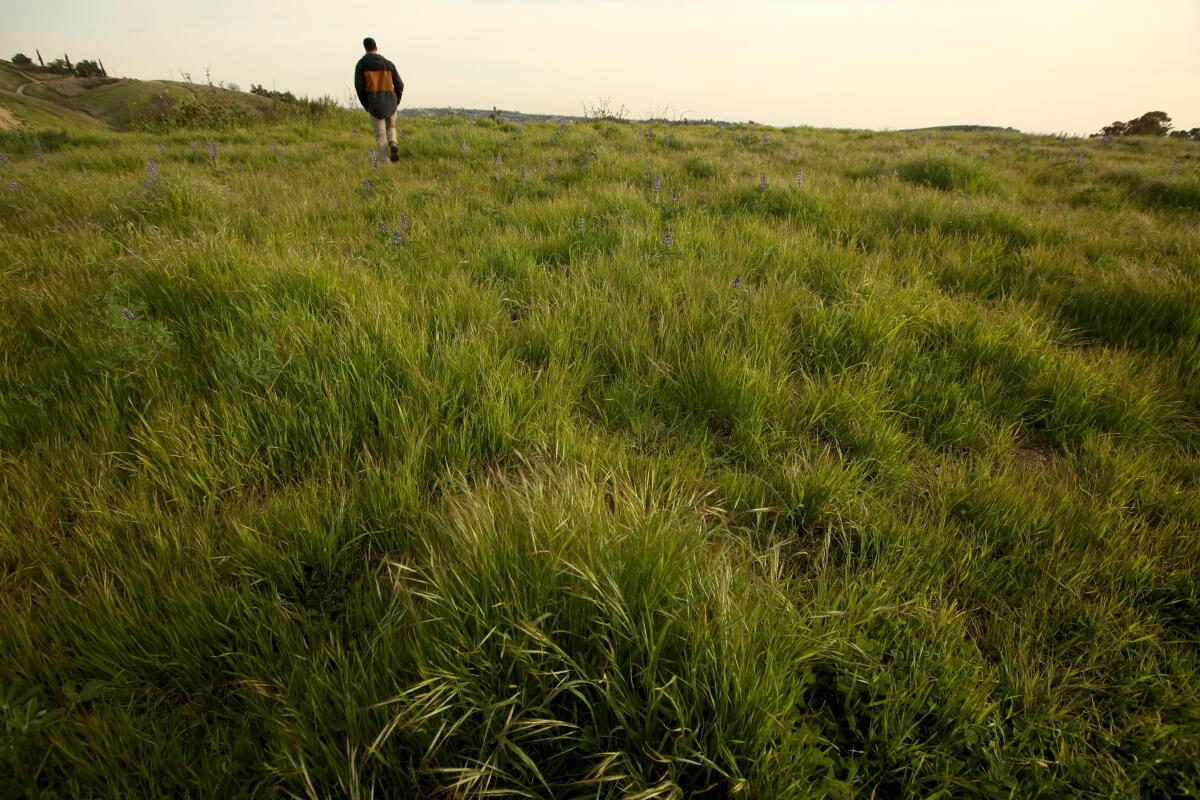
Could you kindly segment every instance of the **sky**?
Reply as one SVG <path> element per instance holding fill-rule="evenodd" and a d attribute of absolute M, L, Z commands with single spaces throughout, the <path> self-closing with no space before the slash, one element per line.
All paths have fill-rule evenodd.
<path fill-rule="evenodd" d="M 424 4 L 315 0 L 205 0 L 188 3 L 159 0 L 0 0 L 0 56 L 40 49 L 43 57 L 100 58 L 111 74 L 146 79 L 190 77 L 237 84 L 245 91 L 252 83 L 346 101 L 363 36 L 373 36 L 405 80 L 404 107 L 502 108 L 533 113 L 578 114 L 606 99 L 613 110 L 624 106 L 634 118 L 657 116 L 883 130 L 954 124 L 1008 125 L 1028 132 L 1085 134 L 1151 110 L 1166 110 L 1179 128 L 1200 127 L 1200 0 L 742 0 L 735 2 L 665 0 L 444 0 Z"/>

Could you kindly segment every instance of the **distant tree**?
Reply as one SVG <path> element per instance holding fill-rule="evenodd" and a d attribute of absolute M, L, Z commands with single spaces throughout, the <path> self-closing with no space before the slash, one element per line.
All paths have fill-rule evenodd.
<path fill-rule="evenodd" d="M 1101 129 L 1099 133 L 1093 135 L 1093 137 L 1146 136 L 1166 136 L 1172 127 L 1171 119 L 1167 113 L 1162 111 L 1150 111 L 1135 119 L 1124 122 L 1117 121 Z"/>
<path fill-rule="evenodd" d="M 81 60 L 75 66 L 75 73 L 80 77 L 99 77 L 104 75 L 104 71 L 98 62 L 91 60 Z"/>
<path fill-rule="evenodd" d="M 1200 141 L 1200 127 L 1184 131 L 1182 129 L 1173 131 L 1168 135 L 1173 138 L 1189 139 L 1195 141 Z"/>
<path fill-rule="evenodd" d="M 258 84 L 251 84 L 250 93 L 287 103 L 294 103 L 298 102 L 298 98 L 290 91 L 285 91 L 269 90 Z"/>
<path fill-rule="evenodd" d="M 55 59 L 45 66 L 50 72 L 61 74 L 67 74 L 73 71 L 72 67 L 66 60 L 59 58 L 61 59 Z"/>
<path fill-rule="evenodd" d="M 23 53 L 16 53 L 11 60 L 13 64 L 20 67 L 31 66 L 33 62 L 32 59 Z"/>

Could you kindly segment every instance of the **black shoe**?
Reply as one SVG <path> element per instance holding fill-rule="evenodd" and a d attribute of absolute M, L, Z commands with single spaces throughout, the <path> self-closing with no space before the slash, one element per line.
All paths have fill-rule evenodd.
<path fill-rule="evenodd" d="M 390 161 L 394 163 L 399 161 L 398 144 L 390 144 Z"/>

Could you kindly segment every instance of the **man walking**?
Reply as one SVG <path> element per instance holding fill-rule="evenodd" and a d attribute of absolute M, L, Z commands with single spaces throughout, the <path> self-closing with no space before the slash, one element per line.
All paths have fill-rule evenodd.
<path fill-rule="evenodd" d="M 371 116 L 379 154 L 389 149 L 391 162 L 399 161 L 397 137 L 395 125 L 397 108 L 404 89 L 404 85 L 393 63 L 379 54 L 375 40 L 369 37 L 362 40 L 366 53 L 358 62 L 355 69 L 355 87 L 359 100 Z"/>

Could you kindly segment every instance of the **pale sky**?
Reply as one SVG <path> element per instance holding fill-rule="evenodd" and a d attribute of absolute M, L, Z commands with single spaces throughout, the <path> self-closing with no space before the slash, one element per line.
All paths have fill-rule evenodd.
<path fill-rule="evenodd" d="M 1128 119 L 1150 110 L 1166 110 L 1179 128 L 1200 127 L 1200 0 L 744 0 L 724 3 L 713 0 L 451 0 L 423 4 L 318 0 L 92 0 L 0 0 L 0 55 L 41 50 L 43 57 L 101 58 L 112 74 L 141 78 L 178 78 L 182 69 L 201 81 L 208 65 L 215 82 L 258 83 L 303 94 L 346 98 L 363 36 L 373 36 L 406 81 L 405 107 L 497 107 L 528 112 L 577 114 L 604 96 L 636 117 L 661 114 L 785 125 L 895 129 L 946 124 L 992 124 L 1036 132 L 1089 133 L 1116 119 Z"/>

